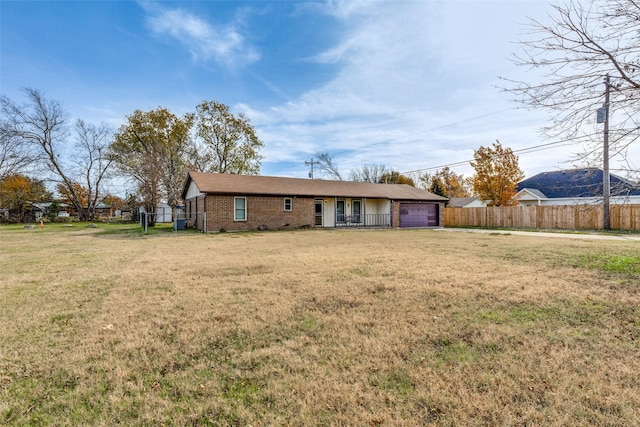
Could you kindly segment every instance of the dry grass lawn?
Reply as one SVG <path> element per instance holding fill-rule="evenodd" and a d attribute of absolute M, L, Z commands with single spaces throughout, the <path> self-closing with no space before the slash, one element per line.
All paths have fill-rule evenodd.
<path fill-rule="evenodd" d="M 0 425 L 253 425 L 345 425 L 372 426 L 459 425 L 640 425 L 640 248 L 637 243 L 415 230 L 322 230 L 216 234 L 170 233 L 144 237 L 132 231 L 50 226 L 43 231 L 0 227 Z"/>

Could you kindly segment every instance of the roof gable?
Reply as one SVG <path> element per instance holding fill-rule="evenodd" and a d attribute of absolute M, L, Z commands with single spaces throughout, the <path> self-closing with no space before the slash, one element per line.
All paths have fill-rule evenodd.
<path fill-rule="evenodd" d="M 444 201 L 448 199 L 405 184 L 377 184 L 346 181 L 315 180 L 309 179 L 229 174 L 190 172 L 183 188 L 182 197 L 184 198 L 191 182 L 195 183 L 200 192 L 210 194 L 229 195 L 233 194 L 283 196 L 318 197 L 373 198 L 380 198 L 396 200 L 433 201 Z"/>
<path fill-rule="evenodd" d="M 454 197 L 450 198 L 450 203 L 449 201 L 448 207 L 463 207 L 479 199 L 476 195 L 471 197 Z"/>
<path fill-rule="evenodd" d="M 547 198 L 544 193 L 539 190 L 530 188 L 524 188 L 518 192 L 514 197 L 514 199 L 523 200 L 546 200 Z"/>
<path fill-rule="evenodd" d="M 596 168 L 584 168 L 582 169 L 564 170 L 540 173 L 532 177 L 522 181 L 518 184 L 517 191 L 525 189 L 534 189 L 540 191 L 549 198 L 592 197 L 603 196 L 603 170 Z M 611 195 L 619 195 L 623 196 L 632 195 L 640 195 L 640 187 L 614 174 L 610 174 L 610 179 Z"/>

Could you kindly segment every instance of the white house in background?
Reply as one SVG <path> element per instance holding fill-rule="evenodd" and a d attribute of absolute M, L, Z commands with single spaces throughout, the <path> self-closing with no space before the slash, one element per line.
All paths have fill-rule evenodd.
<path fill-rule="evenodd" d="M 161 202 L 157 204 L 155 212 L 156 216 L 156 223 L 171 223 L 173 220 L 172 208 L 168 203 Z M 146 211 L 144 207 L 140 207 L 139 210 L 141 213 L 145 213 Z"/>
<path fill-rule="evenodd" d="M 450 198 L 449 202 L 446 207 L 458 208 L 481 207 L 486 206 L 486 203 L 482 202 L 476 195 L 472 197 L 454 197 Z"/>
<path fill-rule="evenodd" d="M 596 168 L 580 168 L 582 169 L 563 170 L 540 173 L 519 183 L 517 188 L 518 192 L 514 198 L 519 200 L 519 205 L 529 206 L 570 205 L 599 204 L 603 201 L 603 170 Z M 610 204 L 640 204 L 640 185 L 610 173 Z"/>
<path fill-rule="evenodd" d="M 519 183 L 517 189 L 517 193 L 513 198 L 518 200 L 518 205 L 523 206 L 581 205 L 602 203 L 603 197 L 603 170 L 596 168 L 583 168 L 581 169 L 563 170 L 540 173 Z M 640 204 L 640 185 L 610 173 L 610 204 Z M 451 198 L 448 206 L 466 208 L 487 206 L 487 204 L 476 197 L 468 197 L 466 198 Z"/>

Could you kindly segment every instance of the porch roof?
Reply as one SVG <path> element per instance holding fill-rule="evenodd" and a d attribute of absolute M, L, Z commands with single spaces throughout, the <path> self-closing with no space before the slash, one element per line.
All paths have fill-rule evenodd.
<path fill-rule="evenodd" d="M 188 174 L 182 194 L 184 199 L 191 182 L 195 183 L 201 193 L 225 195 L 259 195 L 282 196 L 319 197 L 370 198 L 399 200 L 422 201 L 438 201 L 445 202 L 447 198 L 404 184 L 381 184 L 346 181 L 320 180 L 264 176 L 192 172 Z"/>

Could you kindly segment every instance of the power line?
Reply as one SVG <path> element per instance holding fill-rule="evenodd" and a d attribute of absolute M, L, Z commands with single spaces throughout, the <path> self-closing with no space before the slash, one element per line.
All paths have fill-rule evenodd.
<path fill-rule="evenodd" d="M 512 150 L 515 155 L 515 153 L 526 154 L 567 145 L 571 145 L 575 138 L 569 138 L 563 140 L 527 147 L 516 150 Z M 402 172 L 402 174 L 408 174 L 415 173 L 424 172 L 432 170 L 437 170 L 441 169 L 445 167 L 453 167 L 460 166 L 468 164 L 473 161 L 473 159 L 469 160 L 460 161 L 442 165 L 418 169 Z"/>
<path fill-rule="evenodd" d="M 413 137 L 438 130 L 447 128 L 461 124 L 503 113 L 512 109 L 504 109 L 476 116 L 434 127 L 414 133 L 372 143 L 360 148 L 336 150 L 331 152 L 335 154 L 348 152 L 352 151 L 363 150 L 380 145 L 386 144 Z"/>

